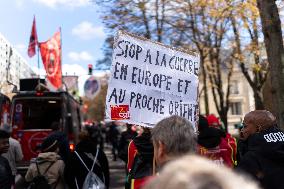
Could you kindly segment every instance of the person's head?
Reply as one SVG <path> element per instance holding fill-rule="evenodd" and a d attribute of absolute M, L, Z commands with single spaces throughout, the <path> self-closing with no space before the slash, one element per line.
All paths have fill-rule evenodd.
<path fill-rule="evenodd" d="M 196 134 L 191 123 L 186 119 L 179 116 L 172 116 L 167 118 L 166 118 L 157 123 L 155 127 L 151 131 L 154 148 L 154 154 L 155 160 L 158 166 L 160 166 L 172 159 L 179 157 L 188 153 L 195 152 L 196 148 Z"/>
<path fill-rule="evenodd" d="M 171 162 L 165 166 L 163 170 L 159 174 L 159 175 L 148 182 L 143 189 L 153 189 L 151 188 L 160 189 L 241 189 L 258 189 L 258 185 L 251 180 L 233 172 L 229 168 L 218 166 L 209 160 L 195 155 L 188 155 L 176 160 Z"/>
<path fill-rule="evenodd" d="M 87 129 L 87 128 L 83 130 L 79 133 L 79 141 L 87 140 L 91 140 L 91 138 L 90 134 Z"/>
<path fill-rule="evenodd" d="M 0 130 L 0 154 L 5 153 L 8 151 L 9 147 L 9 140 L 10 134 L 4 130 Z"/>
<path fill-rule="evenodd" d="M 3 124 L 3 130 L 9 133 L 10 135 L 12 133 L 12 129 L 11 125 L 7 124 Z"/>
<path fill-rule="evenodd" d="M 221 126 L 221 124 L 219 120 L 214 114 L 211 114 L 206 117 L 207 118 L 209 127 L 220 128 Z"/>
<path fill-rule="evenodd" d="M 254 110 L 256 111 L 252 111 L 246 114 L 243 121 L 243 127 L 241 131 L 241 139 L 245 140 L 251 135 L 258 132 L 261 132 L 267 129 L 276 125 L 276 119 L 271 112 L 270 112 L 266 110 Z"/>
<path fill-rule="evenodd" d="M 128 124 L 127 122 L 126 126 L 128 131 L 131 131 L 132 129 L 132 124 Z"/>
<path fill-rule="evenodd" d="M 199 114 L 199 118 L 198 131 L 200 132 L 205 129 L 209 127 L 208 122 L 208 121 L 204 116 L 200 115 Z"/>
<path fill-rule="evenodd" d="M 51 136 L 50 136 L 45 139 L 44 140 L 41 145 L 40 148 L 41 146 L 41 151 L 42 153 L 49 152 L 54 152 L 58 153 L 59 149 L 58 144 L 59 146 L 58 142 L 55 137 Z"/>

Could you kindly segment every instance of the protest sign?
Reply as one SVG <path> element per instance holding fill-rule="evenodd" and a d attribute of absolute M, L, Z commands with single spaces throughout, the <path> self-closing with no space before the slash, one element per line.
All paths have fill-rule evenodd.
<path fill-rule="evenodd" d="M 195 127 L 198 111 L 198 83 L 199 65 L 200 59 L 198 54 L 194 52 L 178 49 L 145 39 L 125 32 L 119 31 L 115 39 L 112 59 L 111 76 L 108 88 L 106 103 L 106 119 L 115 120 L 123 120 L 129 123 L 145 126 L 152 126 L 162 119 L 174 115 L 178 115 L 188 119 Z"/>

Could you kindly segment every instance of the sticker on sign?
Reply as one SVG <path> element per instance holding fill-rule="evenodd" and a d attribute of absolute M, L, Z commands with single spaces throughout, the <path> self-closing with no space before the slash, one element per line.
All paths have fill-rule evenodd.
<path fill-rule="evenodd" d="M 109 106 L 111 107 L 111 119 L 114 120 L 126 120 L 130 119 L 129 106 L 130 105 L 113 105 Z"/>

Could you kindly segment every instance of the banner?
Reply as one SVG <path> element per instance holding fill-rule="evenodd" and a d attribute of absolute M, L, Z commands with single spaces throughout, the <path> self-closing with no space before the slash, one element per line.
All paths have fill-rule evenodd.
<path fill-rule="evenodd" d="M 60 88 L 62 85 L 62 80 L 61 61 L 61 48 L 60 31 L 57 31 L 52 38 L 45 42 L 43 42 L 39 43 L 39 46 L 41 55 L 45 70 L 46 70 L 47 78 L 52 86 L 56 89 Z"/>
<path fill-rule="evenodd" d="M 74 76 L 66 75 L 68 76 L 64 76 L 62 77 L 63 81 L 65 84 L 68 90 L 71 94 L 75 91 L 76 93 L 79 90 L 78 85 L 78 76 Z"/>
<path fill-rule="evenodd" d="M 100 90 L 100 84 L 99 79 L 94 77 L 95 76 L 90 76 L 92 77 L 89 77 L 86 81 L 84 85 L 84 92 L 86 97 L 90 99 L 92 99 L 97 95 Z"/>
<path fill-rule="evenodd" d="M 36 51 L 35 49 L 38 42 L 38 40 L 36 28 L 36 23 L 35 18 L 34 16 L 33 23 L 31 33 L 29 41 L 28 51 L 28 55 L 29 57 L 33 57 L 35 55 Z"/>
<path fill-rule="evenodd" d="M 198 54 L 194 52 L 178 49 L 148 40 L 125 32 L 120 31 L 115 39 L 112 59 L 111 76 L 108 88 L 106 103 L 106 119 L 115 120 L 121 120 L 128 123 L 151 127 L 164 118 L 173 115 L 178 115 L 188 119 L 195 127 L 198 114 L 198 85 L 199 65 L 200 59 Z"/>

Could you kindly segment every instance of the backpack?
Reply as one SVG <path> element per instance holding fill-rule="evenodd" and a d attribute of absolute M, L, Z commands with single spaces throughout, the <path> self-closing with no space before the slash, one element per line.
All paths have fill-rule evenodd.
<path fill-rule="evenodd" d="M 45 173 L 41 174 L 38 166 L 38 162 L 36 160 L 36 166 L 38 174 L 38 175 L 33 178 L 29 185 L 28 189 L 52 189 L 51 185 L 48 183 L 48 179 L 44 176 L 50 168 L 55 162 L 50 163 L 50 164 L 44 172 Z M 54 189 L 56 186 L 55 184 L 55 186 Z"/>
<path fill-rule="evenodd" d="M 74 151 L 77 156 L 88 171 L 88 173 L 85 178 L 82 189 L 104 189 L 106 188 L 104 183 L 93 171 L 93 169 L 97 159 L 99 148 L 97 148 L 96 156 L 95 156 L 91 169 L 89 169 L 78 153 L 75 151 Z M 77 189 L 79 189 L 79 187 L 77 183 L 77 179 L 75 177 L 75 181 Z"/>

